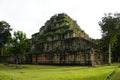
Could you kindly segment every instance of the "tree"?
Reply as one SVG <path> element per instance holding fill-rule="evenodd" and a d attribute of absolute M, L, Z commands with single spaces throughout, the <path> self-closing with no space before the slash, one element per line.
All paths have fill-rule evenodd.
<path fill-rule="evenodd" d="M 113 52 L 115 54 L 112 54 L 113 60 L 115 62 L 120 62 L 120 36 L 118 36 L 117 41 L 118 42 L 114 45 Z"/>
<path fill-rule="evenodd" d="M 12 29 L 10 28 L 10 25 L 6 21 L 0 21 L 0 54 L 2 56 L 1 61 L 5 63 L 5 59 L 4 56 L 6 56 L 6 54 L 5 53 L 8 52 L 6 51 L 6 45 L 8 45 L 9 42 L 11 37 L 11 33 L 10 32 Z M 3 54 L 4 53 L 4 54 Z"/>
<path fill-rule="evenodd" d="M 103 33 L 102 36 L 102 40 L 104 44 L 104 45 L 108 46 L 107 50 L 108 49 L 109 56 L 108 57 L 108 63 L 110 66 L 111 62 L 111 53 L 112 55 L 111 50 L 112 49 L 117 40 L 117 37 L 120 33 L 120 14 L 118 13 L 113 14 L 109 13 L 110 14 L 105 14 L 105 16 L 101 19 L 103 20 L 99 22 L 100 27 L 101 25 L 102 33 Z"/>
<path fill-rule="evenodd" d="M 11 36 L 11 35 L 10 31 L 13 29 L 11 29 L 9 24 L 5 21 L 0 21 L 0 42 L 1 54 L 3 57 L 3 50 L 5 45 L 6 45 L 9 40 Z"/>
<path fill-rule="evenodd" d="M 15 57 L 16 69 L 21 56 L 25 54 L 27 47 L 27 43 L 29 42 L 27 38 L 26 39 L 26 34 L 21 31 L 16 31 L 18 32 L 14 32 L 14 35 L 12 43 L 12 49 L 11 50 L 13 51 L 10 51 L 14 53 L 13 54 Z"/>

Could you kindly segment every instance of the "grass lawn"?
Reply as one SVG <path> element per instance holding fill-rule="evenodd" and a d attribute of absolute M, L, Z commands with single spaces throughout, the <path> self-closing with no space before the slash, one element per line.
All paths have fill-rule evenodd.
<path fill-rule="evenodd" d="M 110 80 L 120 80 L 120 68 L 118 68 L 118 69 L 115 73 L 111 78 Z"/>
<path fill-rule="evenodd" d="M 56 66 L 40 65 L 20 65 L 18 69 L 15 69 L 13 65 L 8 66 L 10 67 L 4 66 L 1 64 L 0 65 L 0 80 L 103 80 L 105 76 L 113 70 L 114 70 L 114 68 L 119 64 L 113 64 L 110 66 L 104 66 L 106 65 L 102 66 L 91 67 L 85 66 Z"/>

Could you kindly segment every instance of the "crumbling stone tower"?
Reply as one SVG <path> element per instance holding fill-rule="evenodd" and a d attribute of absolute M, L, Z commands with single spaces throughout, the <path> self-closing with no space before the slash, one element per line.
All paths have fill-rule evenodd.
<path fill-rule="evenodd" d="M 33 43 L 32 48 L 33 53 L 34 53 L 32 57 L 33 63 L 57 64 L 93 64 L 91 65 L 96 64 L 95 61 L 95 55 L 94 55 L 95 53 L 93 49 L 97 48 L 96 44 L 95 44 L 93 39 L 92 39 L 80 28 L 76 22 L 77 21 L 72 20 L 69 16 L 64 13 L 60 13 L 62 14 L 57 14 L 51 17 L 45 24 L 45 25 L 40 28 L 39 32 L 32 35 L 32 39 Z M 98 56 L 100 60 L 101 58 L 100 54 L 97 54 L 96 56 Z M 34 54 L 36 53 L 37 55 Z"/>

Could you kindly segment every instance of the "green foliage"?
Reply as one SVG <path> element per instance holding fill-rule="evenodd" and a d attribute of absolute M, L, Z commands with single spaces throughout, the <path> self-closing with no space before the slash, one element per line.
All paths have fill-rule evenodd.
<path fill-rule="evenodd" d="M 14 32 L 13 42 L 12 43 L 14 50 L 15 53 L 13 54 L 24 54 L 27 47 L 27 43 L 26 34 L 21 31 L 16 31 L 18 32 Z"/>
<path fill-rule="evenodd" d="M 2 45 L 6 44 L 9 39 L 8 40 L 9 36 L 11 36 L 10 31 L 11 31 L 10 26 L 7 22 L 3 21 L 0 21 L 0 45 Z"/>
<path fill-rule="evenodd" d="M 1 53 L 3 56 L 3 52 L 4 50 L 3 49 L 5 45 L 9 42 L 11 35 L 10 31 L 13 30 L 9 27 L 11 26 L 5 21 L 0 21 L 0 43 Z"/>
<path fill-rule="evenodd" d="M 99 24 L 101 27 L 103 35 L 102 36 L 102 40 L 104 44 L 105 45 L 107 45 L 104 47 L 108 46 L 108 47 L 107 50 L 108 48 L 109 58 L 108 56 L 109 60 L 108 58 L 108 63 L 111 64 L 111 50 L 116 42 L 117 40 L 117 36 L 120 35 L 120 15 L 119 17 L 120 14 L 118 13 L 114 14 L 114 15 L 110 13 L 108 14 L 106 14 L 104 18 L 103 16 L 101 23 L 100 21 Z"/>
<path fill-rule="evenodd" d="M 103 35 L 102 34 L 103 40 L 106 42 L 104 43 L 109 43 L 106 45 L 109 45 L 110 42 L 112 48 L 117 40 L 117 36 L 120 35 L 120 25 L 119 27 L 120 23 L 120 18 L 118 13 L 114 14 L 115 15 L 108 13 L 110 14 L 106 14 L 104 18 L 103 16 L 101 23 L 100 21 L 99 24 L 101 27 Z"/>
<path fill-rule="evenodd" d="M 16 65 L 16 69 L 18 67 L 19 59 L 21 59 L 21 56 L 25 56 L 24 55 L 26 51 L 28 46 L 27 46 L 29 42 L 30 45 L 30 41 L 26 38 L 26 34 L 21 31 L 16 31 L 18 32 L 14 32 L 14 36 L 12 40 L 12 41 L 11 45 L 12 43 L 11 52 L 14 56 L 16 61 L 15 60 Z"/>
<path fill-rule="evenodd" d="M 8 45 L 4 47 L 4 55 L 2 56 L 12 56 L 11 51 L 11 47 L 12 46 Z"/>
<path fill-rule="evenodd" d="M 118 62 L 120 61 L 119 59 L 120 53 L 120 36 L 118 36 L 117 41 L 113 48 L 113 53 L 115 54 L 112 54 L 113 60 L 113 61 Z"/>

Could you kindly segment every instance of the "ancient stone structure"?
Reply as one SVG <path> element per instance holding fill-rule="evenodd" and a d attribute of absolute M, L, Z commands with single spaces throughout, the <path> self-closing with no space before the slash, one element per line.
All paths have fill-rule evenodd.
<path fill-rule="evenodd" d="M 44 26 L 41 27 L 39 32 L 32 35 L 32 40 L 33 44 L 31 48 L 32 52 L 31 59 L 29 61 L 33 62 L 31 63 L 44 64 L 75 64 L 88 65 L 92 65 L 101 63 L 103 61 L 103 57 L 100 50 L 99 51 L 99 47 L 95 42 L 95 40 L 90 38 L 78 25 L 76 22 L 77 21 L 72 20 L 69 16 L 64 13 L 60 13 L 62 14 L 57 14 L 51 17 L 50 20 L 47 21 Z"/>

